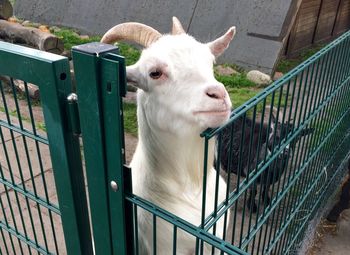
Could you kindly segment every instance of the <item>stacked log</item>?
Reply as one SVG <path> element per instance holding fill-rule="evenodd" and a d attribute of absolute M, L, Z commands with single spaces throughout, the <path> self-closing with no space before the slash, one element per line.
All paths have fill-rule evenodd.
<path fill-rule="evenodd" d="M 61 39 L 52 34 L 48 32 L 44 32 L 40 29 L 29 27 L 25 27 L 20 24 L 11 22 L 4 20 L 0 20 L 0 38 L 1 40 L 17 44 L 22 44 L 45 51 L 57 54 L 61 54 L 64 49 L 64 45 Z"/>
<path fill-rule="evenodd" d="M 29 27 L 17 23 L 17 19 L 13 17 L 13 8 L 9 0 L 0 0 L 0 41 L 4 41 L 8 42 L 27 46 L 38 49 L 44 51 L 56 54 L 61 54 L 64 50 L 64 45 L 62 40 L 54 35 L 50 33 L 48 29 Z M 26 89 L 24 84 L 22 81 L 14 79 L 12 80 L 8 77 L 1 76 L 0 79 L 8 84 L 12 84 L 20 91 L 25 93 Z M 40 95 L 38 87 L 36 85 L 28 83 L 27 86 L 28 92 L 30 97 L 34 99 L 39 99 Z"/>
<path fill-rule="evenodd" d="M 13 8 L 11 4 L 8 0 L 0 0 L 0 19 L 4 19 L 6 20 L 13 16 Z"/>

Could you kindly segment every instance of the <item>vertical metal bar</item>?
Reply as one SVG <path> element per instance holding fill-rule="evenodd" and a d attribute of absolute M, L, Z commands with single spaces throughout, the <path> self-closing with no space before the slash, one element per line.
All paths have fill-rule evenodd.
<path fill-rule="evenodd" d="M 102 124 L 102 107 L 99 102 L 101 96 L 99 90 L 100 83 L 99 76 L 99 58 L 95 55 L 100 53 L 92 54 L 80 52 L 76 49 L 72 49 L 72 54 L 74 62 L 74 67 L 77 84 L 76 83 L 79 103 L 79 111 L 81 128 L 84 146 L 84 153 L 86 165 L 86 170 L 87 180 L 89 188 L 90 210 L 91 217 L 95 250 L 96 255 L 103 254 L 113 254 L 111 239 L 111 228 L 109 220 L 109 213 L 106 177 L 105 167 L 104 146 Z M 94 224 L 94 222 L 99 222 L 99 224 Z M 91 123 L 97 123 L 92 126 Z"/>
<path fill-rule="evenodd" d="M 260 125 L 259 130 L 259 136 L 257 149 L 257 153 L 256 158 L 259 159 L 260 159 L 260 153 L 262 145 L 262 136 L 264 125 L 264 119 L 266 104 L 267 101 L 266 96 L 263 100 L 262 110 L 261 117 Z M 260 195 L 259 195 L 257 207 L 256 218 L 255 224 L 255 228 L 257 228 L 258 223 L 259 219 L 260 205 Z M 259 160 L 257 160 L 255 167 L 256 171 L 258 170 L 259 162 Z M 254 247 L 257 234 L 256 234 L 253 239 L 253 247 Z M 257 181 L 253 183 L 253 189 L 256 189 L 257 183 L 256 184 Z M 259 237 L 257 252 L 259 251 L 260 243 L 260 239 Z M 261 232 L 263 230 L 260 230 L 260 234 Z M 267 136 L 269 135 L 267 134 L 266 134 Z"/>
<path fill-rule="evenodd" d="M 122 101 L 121 97 L 125 95 L 125 71 L 124 58 L 114 54 L 119 52 L 115 46 L 97 43 L 86 44 L 73 48 L 74 65 L 77 83 L 77 90 L 79 101 L 79 114 L 84 147 L 86 165 L 87 179 L 89 186 L 90 206 L 94 240 L 96 254 L 133 254 L 134 243 L 133 224 L 136 219 L 125 213 L 132 205 L 125 202 L 125 192 L 131 192 L 129 183 L 131 178 L 131 170 L 124 170 L 124 134 L 122 118 Z M 118 189 L 113 189 L 108 185 L 113 182 L 118 185 Z M 91 127 L 91 123 L 97 124 Z"/>
<path fill-rule="evenodd" d="M 16 157 L 17 164 L 18 170 L 20 174 L 21 181 L 23 185 L 23 189 L 26 191 L 25 181 L 23 176 L 23 172 L 19 157 L 17 150 L 17 146 L 16 146 L 12 131 L 11 132 L 12 140 L 13 142 L 14 150 Z M 12 92 L 14 97 L 17 116 L 19 121 L 20 127 L 23 131 L 23 126 L 21 113 L 17 98 L 16 89 L 15 89 L 13 80 L 11 77 L 11 84 Z M 37 208 L 39 211 L 39 215 L 41 230 L 43 235 L 45 248 L 48 252 L 48 244 L 45 232 L 44 222 L 40 210 L 41 207 L 38 204 Z M 22 135 L 22 138 L 24 145 L 25 152 L 27 156 L 28 165 L 31 172 L 32 172 L 31 167 L 30 156 L 29 158 L 28 147 L 26 141 L 26 139 L 24 135 Z M 30 220 L 32 221 L 31 210 L 28 201 L 28 199 L 29 198 L 25 197 L 27 204 L 27 209 L 29 212 L 30 216 Z M 25 225 L 26 225 L 23 221 L 24 233 L 26 237 L 28 237 Z M 8 120 L 9 124 L 11 124 L 11 120 L 9 118 Z M 34 179 L 32 179 L 32 182 L 34 182 Z M 34 233 L 35 233 L 34 227 L 33 229 Z M 39 165 L 42 167 L 42 164 Z M 43 174 L 43 171 L 40 172 Z M 46 192 L 46 188 L 45 186 L 45 190 Z M 31 250 L 30 253 L 31 255 Z"/>
<path fill-rule="evenodd" d="M 0 132 L 1 140 L 2 143 L 6 161 L 8 166 L 9 171 L 11 180 L 12 183 L 15 184 L 13 172 L 11 163 L 7 149 L 3 133 L 1 128 Z M 11 214 L 14 227 L 17 235 L 19 235 L 19 231 L 12 204 L 6 187 L 5 189 L 6 195 Z M 5 110 L 8 123 L 10 124 L 11 122 L 9 115 L 9 111 L 7 105 L 2 84 L 0 84 L 0 91 L 1 89 L 2 98 Z M 24 223 L 23 216 L 21 206 L 18 195 L 17 191 L 14 191 L 15 196 L 20 216 L 20 219 L 23 226 Z M 11 130 L 10 129 L 10 133 L 12 140 L 12 144 L 16 158 L 17 163 L 19 163 L 18 153 L 14 139 L 13 131 Z M 21 253 L 23 253 L 23 249 L 21 241 L 17 239 L 20 249 Z M 7 227 L 9 227 L 8 222 L 6 219 L 7 225 Z M 22 179 L 23 181 L 23 177 L 21 174 Z M 0 165 L 1 169 L 2 171 L 2 167 Z M 19 166 L 19 170 L 20 172 L 20 168 Z M 3 177 L 3 172 L 2 175 Z"/>
<path fill-rule="evenodd" d="M 231 167 L 232 162 L 233 150 L 233 141 L 234 133 L 233 124 L 226 128 L 230 128 L 230 134 L 229 149 L 229 153 L 227 165 L 227 177 L 226 181 L 227 185 L 226 190 L 226 197 L 225 202 L 228 203 L 228 199 L 230 194 L 231 174 L 231 170 L 232 166 Z M 224 218 L 223 239 L 226 240 L 226 232 L 228 232 L 227 227 L 227 223 L 230 221 L 226 218 L 228 218 L 228 214 L 226 210 L 224 217 Z M 222 150 L 221 149 L 218 145 L 218 150 Z M 220 157 L 217 158 L 220 159 Z"/>
<path fill-rule="evenodd" d="M 4 247 L 6 253 L 3 254 L 10 254 L 9 251 L 8 246 L 7 248 L 7 243 L 5 238 L 4 233 L 2 228 L 0 228 L 0 229 L 2 240 Z M 0 196 L 0 205 L 2 208 L 2 203 L 1 198 Z M 1 248 L 0 252 L 3 253 L 2 249 Z"/>
<path fill-rule="evenodd" d="M 101 78 L 100 90 L 103 122 L 104 145 L 105 163 L 107 174 L 107 184 L 111 184 L 114 182 L 118 184 L 118 188 L 116 191 L 111 185 L 108 189 L 108 203 L 110 214 L 110 221 L 112 238 L 113 252 L 120 255 L 124 250 L 128 254 L 133 253 L 133 237 L 132 228 L 133 220 L 128 212 L 132 212 L 132 205 L 125 202 L 125 193 L 131 193 L 131 169 L 124 167 L 125 159 L 124 139 L 122 98 L 126 94 L 122 94 L 126 85 L 126 81 L 121 77 L 120 72 L 125 70 L 124 59 L 117 55 L 111 53 L 100 58 Z"/>
<path fill-rule="evenodd" d="M 153 228 L 153 255 L 156 255 L 157 253 L 157 234 L 156 215 L 153 214 L 153 226 L 152 224 Z"/>
<path fill-rule="evenodd" d="M 214 203 L 213 207 L 214 209 L 213 213 L 213 217 L 216 217 L 217 215 L 218 196 L 219 185 L 220 171 L 220 162 L 221 154 L 220 156 L 220 151 L 219 149 L 217 156 L 216 164 L 215 168 L 216 168 L 215 192 L 214 199 Z M 218 142 L 218 148 L 221 148 L 221 141 L 222 143 L 221 135 L 219 135 Z M 213 235 L 216 235 L 216 222 L 215 222 L 212 228 L 213 228 Z M 212 253 L 213 255 L 215 251 L 215 247 L 213 245 L 212 249 Z"/>
<path fill-rule="evenodd" d="M 40 86 L 41 97 L 46 126 L 47 127 L 50 152 L 52 159 L 52 163 L 58 196 L 67 250 L 67 254 L 93 254 L 92 248 L 91 235 L 87 204 L 79 141 L 78 137 L 74 135 L 69 125 L 65 121 L 67 112 L 67 103 L 66 98 L 71 92 L 70 73 L 69 64 L 67 59 L 63 59 L 55 62 L 46 67 L 42 67 L 42 72 L 53 75 L 46 77 L 47 81 L 50 86 Z M 57 126 L 56 123 L 63 123 Z"/>
<path fill-rule="evenodd" d="M 253 110 L 252 124 L 251 128 L 250 139 L 249 149 L 248 156 L 248 161 L 247 159 L 248 164 L 247 181 L 249 180 L 250 172 L 250 165 L 253 165 L 250 163 L 253 159 L 252 158 L 252 150 L 253 144 L 256 118 L 257 106 L 255 106 Z M 248 228 L 246 238 L 249 238 L 251 229 L 252 219 L 252 210 L 249 211 L 249 215 Z M 246 206 L 246 193 L 245 191 L 244 206 Z M 252 207 L 252 205 L 248 205 L 250 206 L 251 209 Z M 255 184 L 256 183 L 251 184 L 254 186 Z M 253 201 L 250 202 L 253 203 Z M 255 198 L 254 199 L 255 201 Z"/>
<path fill-rule="evenodd" d="M 177 226 L 174 225 L 173 230 L 173 234 L 174 232 L 173 237 L 173 255 L 176 255 L 177 241 Z"/>
<path fill-rule="evenodd" d="M 4 219 L 6 227 L 9 228 L 9 222 L 8 222 L 4 208 L 3 202 L 1 196 L 0 197 L 0 205 L 2 210 L 3 216 L 4 214 Z M 16 255 L 16 253 L 13 239 L 11 234 L 8 232 L 9 237 L 13 253 Z M 5 192 L 7 200 L 8 204 L 10 200 L 8 196 L 8 191 L 6 185 L 4 185 Z M 4 177 L 2 168 L 0 165 L 0 170 L 1 178 L 4 179 L 3 177 Z M 10 212 L 12 215 L 12 208 L 10 204 Z M 1 134 L 2 134 L 2 130 L 0 129 Z M 13 218 L 13 215 L 12 216 Z"/>
<path fill-rule="evenodd" d="M 138 255 L 139 253 L 139 241 L 138 230 L 138 226 L 137 205 L 134 204 L 133 206 L 134 210 L 133 212 L 134 220 L 134 236 L 135 234 L 134 241 L 134 247 L 135 255 Z"/>
<path fill-rule="evenodd" d="M 205 221 L 206 201 L 207 180 L 208 158 L 209 140 L 206 136 L 205 138 L 204 143 L 204 153 L 203 172 L 203 184 L 202 195 L 202 201 L 201 206 L 202 204 L 201 219 L 201 228 L 204 228 Z M 200 241 L 199 254 L 203 255 L 203 242 L 202 240 Z"/>
<path fill-rule="evenodd" d="M 226 184 L 227 182 L 226 191 L 226 199 L 225 201 L 227 204 L 230 193 L 231 175 L 233 150 L 233 143 L 234 131 L 233 124 L 226 128 L 229 128 L 230 130 L 230 137 L 228 158 L 227 167 L 227 175 Z M 229 220 L 227 219 L 228 215 L 227 210 L 225 213 L 224 220 L 223 239 L 226 240 L 226 232 L 228 231 L 226 227 Z M 234 225 L 232 227 L 233 229 L 236 227 L 234 223 L 230 223 Z M 219 148 L 218 146 L 219 150 L 221 150 L 220 146 Z M 220 157 L 217 158 L 220 159 Z"/>

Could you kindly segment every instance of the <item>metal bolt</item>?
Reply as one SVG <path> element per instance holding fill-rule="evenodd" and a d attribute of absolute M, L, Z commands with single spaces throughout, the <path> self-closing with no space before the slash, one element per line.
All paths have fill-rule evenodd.
<path fill-rule="evenodd" d="M 73 93 L 70 93 L 67 97 L 67 101 L 70 103 L 76 102 L 78 99 L 78 98 L 77 94 Z"/>
<path fill-rule="evenodd" d="M 111 181 L 110 186 L 111 184 L 111 188 L 114 189 L 112 190 L 116 192 L 118 189 L 118 185 L 115 181 Z"/>

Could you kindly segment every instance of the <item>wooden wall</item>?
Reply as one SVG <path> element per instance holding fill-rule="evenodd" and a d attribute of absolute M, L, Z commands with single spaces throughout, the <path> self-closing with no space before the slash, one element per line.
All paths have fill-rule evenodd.
<path fill-rule="evenodd" d="M 285 54 L 288 58 L 298 54 L 302 50 L 309 47 L 314 44 L 331 40 L 342 33 L 350 29 L 350 0 L 303 0 L 300 7 L 296 18 L 285 47 Z"/>

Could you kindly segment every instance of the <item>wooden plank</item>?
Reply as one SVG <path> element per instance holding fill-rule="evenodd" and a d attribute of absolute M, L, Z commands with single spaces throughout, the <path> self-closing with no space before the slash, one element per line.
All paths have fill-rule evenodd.
<path fill-rule="evenodd" d="M 301 5 L 300 8 L 300 10 L 302 10 L 310 8 L 312 9 L 317 7 L 318 8 L 320 4 L 321 0 L 304 0 Z"/>
<path fill-rule="evenodd" d="M 338 13 L 333 31 L 333 35 L 336 36 L 349 29 L 350 29 L 350 0 L 341 0 Z"/>
<path fill-rule="evenodd" d="M 340 0 L 323 0 L 320 11 L 319 16 L 318 24 L 317 24 L 315 32 L 314 41 L 315 43 L 326 40 L 332 37 L 333 28 L 336 20 L 336 15 L 338 8 Z"/>

